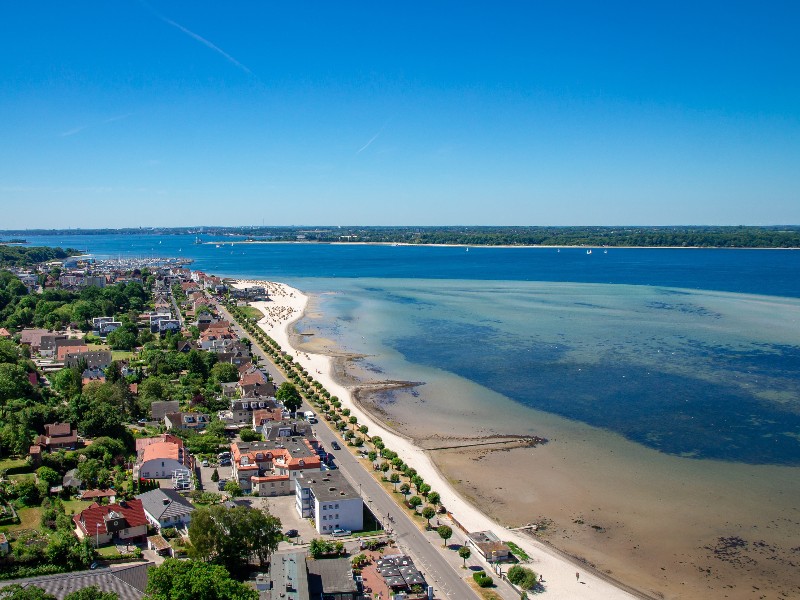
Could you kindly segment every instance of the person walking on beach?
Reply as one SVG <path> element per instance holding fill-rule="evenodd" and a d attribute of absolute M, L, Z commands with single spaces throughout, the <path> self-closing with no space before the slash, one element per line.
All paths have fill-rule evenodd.
<path fill-rule="evenodd" d="M 580 576 L 579 572 L 576 572 L 576 581 L 579 581 Z"/>

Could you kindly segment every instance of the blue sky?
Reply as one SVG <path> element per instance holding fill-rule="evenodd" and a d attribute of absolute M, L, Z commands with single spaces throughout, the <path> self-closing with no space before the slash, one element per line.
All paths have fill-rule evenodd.
<path fill-rule="evenodd" d="M 315 2 L 146 2 L 130 1 L 38 2 L 31 0 L 0 5 L 0 228 L 276 224 L 521 224 L 532 225 L 609 224 L 798 224 L 800 220 L 800 10 L 794 2 L 485 2 Z"/>

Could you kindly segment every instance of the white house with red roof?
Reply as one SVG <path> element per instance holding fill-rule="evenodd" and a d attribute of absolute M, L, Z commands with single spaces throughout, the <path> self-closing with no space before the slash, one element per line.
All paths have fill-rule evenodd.
<path fill-rule="evenodd" d="M 194 469 L 193 458 L 185 448 L 182 439 L 168 434 L 163 435 L 153 438 L 136 439 L 137 460 L 134 466 L 134 477 L 145 479 L 158 479 L 171 478 L 175 471 L 185 471 Z"/>
<path fill-rule="evenodd" d="M 113 542 L 132 543 L 142 542 L 146 537 L 147 531 L 147 521 L 143 508 L 141 500 L 135 499 L 107 505 L 94 504 L 90 507 L 73 516 L 73 520 L 76 526 L 76 534 L 81 539 L 88 538 L 94 540 L 96 545 L 101 545 Z"/>

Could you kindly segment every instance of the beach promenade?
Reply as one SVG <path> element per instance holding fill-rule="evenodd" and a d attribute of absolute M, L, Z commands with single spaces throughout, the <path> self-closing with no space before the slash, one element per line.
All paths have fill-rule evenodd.
<path fill-rule="evenodd" d="M 544 591 L 540 595 L 547 598 L 562 599 L 612 600 L 648 597 L 631 590 L 626 590 L 615 582 L 522 533 L 502 528 L 470 503 L 460 497 L 424 451 L 396 432 L 388 429 L 354 402 L 351 392 L 333 378 L 332 357 L 321 354 L 309 353 L 293 347 L 290 341 L 290 328 L 303 314 L 309 300 L 302 292 L 284 284 L 272 282 L 257 282 L 267 287 L 271 301 L 250 303 L 266 316 L 257 324 L 334 395 L 338 396 L 345 406 L 363 423 L 368 425 L 371 435 L 380 435 L 388 447 L 397 452 L 403 460 L 414 468 L 441 496 L 442 502 L 458 523 L 469 531 L 491 530 L 504 540 L 514 542 L 531 556 L 529 567 L 544 576 Z M 362 486 L 369 480 L 375 488 L 369 487 L 371 500 L 381 502 L 379 509 L 389 512 L 394 502 L 365 470 L 361 469 L 365 477 Z M 451 549 L 437 552 L 442 562 L 437 566 L 431 565 L 433 571 L 451 570 L 441 553 L 456 555 Z M 345 461 L 353 460 L 355 468 L 360 466 L 348 452 Z M 333 434 L 324 427 L 320 427 L 323 436 Z M 242 287 L 254 282 L 239 282 Z M 418 532 L 416 527 L 409 519 L 409 524 Z M 348 468 L 351 473 L 357 470 Z M 383 506 L 384 501 L 391 503 Z"/>

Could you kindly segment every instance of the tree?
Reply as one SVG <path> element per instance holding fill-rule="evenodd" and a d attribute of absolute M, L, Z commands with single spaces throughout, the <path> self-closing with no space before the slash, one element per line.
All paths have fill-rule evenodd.
<path fill-rule="evenodd" d="M 235 497 L 242 496 L 243 492 L 237 481 L 231 480 L 225 484 L 224 488 L 225 492 L 229 494 L 230 496 Z"/>
<path fill-rule="evenodd" d="M 69 594 L 64 597 L 64 600 L 119 600 L 119 596 L 113 592 L 103 592 L 98 586 L 91 586 L 76 591 Z"/>
<path fill-rule="evenodd" d="M 409 506 L 413 509 L 416 514 L 416 512 L 418 507 L 423 503 L 422 499 L 418 496 L 417 497 L 416 495 L 411 497 L 408 501 Z"/>
<path fill-rule="evenodd" d="M 55 596 L 46 593 L 42 588 L 33 585 L 23 587 L 18 584 L 13 584 L 4 588 L 0 589 L 0 600 L 56 600 Z"/>
<path fill-rule="evenodd" d="M 195 560 L 185 561 L 169 558 L 160 566 L 151 568 L 148 573 L 147 596 L 150 600 L 181 600 L 190 598 L 194 600 L 257 600 L 259 596 L 257 591 L 231 578 L 230 574 L 224 567 Z"/>
<path fill-rule="evenodd" d="M 402 483 L 400 487 L 400 492 L 403 494 L 404 498 L 407 496 L 411 489 L 408 483 Z"/>
<path fill-rule="evenodd" d="M 239 375 L 238 368 L 233 363 L 223 363 L 216 363 L 211 369 L 211 375 L 214 380 L 220 383 L 234 382 L 239 380 Z"/>
<path fill-rule="evenodd" d="M 355 426 L 357 425 L 358 421 L 357 417 L 353 416 L 350 416 L 348 420 L 348 422 L 353 426 L 354 431 L 356 428 Z"/>
<path fill-rule="evenodd" d="M 218 482 L 220 478 L 219 475 L 217 468 L 214 468 L 211 475 L 211 481 L 215 483 Z"/>
<path fill-rule="evenodd" d="M 128 322 L 108 334 L 107 338 L 107 342 L 112 349 L 117 350 L 124 350 L 128 351 L 133 349 L 137 345 L 139 331 L 135 324 Z"/>
<path fill-rule="evenodd" d="M 442 525 L 437 528 L 438 535 L 442 538 L 444 542 L 443 546 L 446 547 L 448 541 L 452 536 L 453 531 L 451 527 L 446 525 Z"/>
<path fill-rule="evenodd" d="M 459 557 L 463 558 L 463 567 L 466 568 L 466 561 L 471 555 L 471 551 L 469 547 L 464 545 L 459 548 L 458 553 Z"/>
<path fill-rule="evenodd" d="M 429 492 L 427 498 L 428 502 L 435 507 L 440 503 L 440 494 L 437 492 Z"/>
<path fill-rule="evenodd" d="M 390 477 L 390 482 L 395 485 L 394 486 L 395 492 L 397 489 L 397 485 L 400 481 L 400 477 L 398 473 L 393 473 Z"/>
<path fill-rule="evenodd" d="M 368 426 L 364 425 L 361 425 L 359 428 L 359 432 L 364 435 L 366 435 L 367 434 L 369 430 Z"/>
<path fill-rule="evenodd" d="M 222 504 L 214 506 L 198 508 L 193 514 L 189 529 L 189 536 L 192 543 L 190 554 L 195 558 L 223 565 L 231 572 L 241 571 L 247 564 L 251 557 L 257 558 L 262 566 L 267 563 L 282 537 L 280 520 L 265 511 L 243 506 L 228 508 Z"/>
<path fill-rule="evenodd" d="M 283 382 L 276 392 L 275 397 L 282 402 L 286 409 L 292 412 L 296 412 L 302 404 L 302 399 L 296 387 L 291 382 Z"/>
<path fill-rule="evenodd" d="M 429 505 L 424 507 L 422 511 L 422 516 L 427 520 L 426 527 L 430 529 L 430 520 L 436 513 L 435 509 Z"/>
<path fill-rule="evenodd" d="M 530 590 L 535 588 L 538 578 L 537 574 L 533 571 L 520 565 L 515 565 L 509 569 L 507 576 L 510 582 L 520 587 L 524 590 Z"/>
<path fill-rule="evenodd" d="M 253 429 L 249 428 L 244 428 L 239 432 L 240 437 L 243 442 L 247 442 L 260 441 L 262 438 L 261 434 L 257 433 Z"/>
<path fill-rule="evenodd" d="M 46 466 L 42 466 L 37 469 L 37 476 L 40 481 L 46 482 L 48 488 L 53 486 L 57 483 L 61 481 L 61 477 L 55 470 L 51 468 Z"/>
<path fill-rule="evenodd" d="M 30 383 L 28 379 L 26 370 L 20 365 L 8 363 L 0 363 L 0 406 L 4 405 L 7 401 L 16 398 L 20 398 L 29 397 L 33 391 Z"/>

